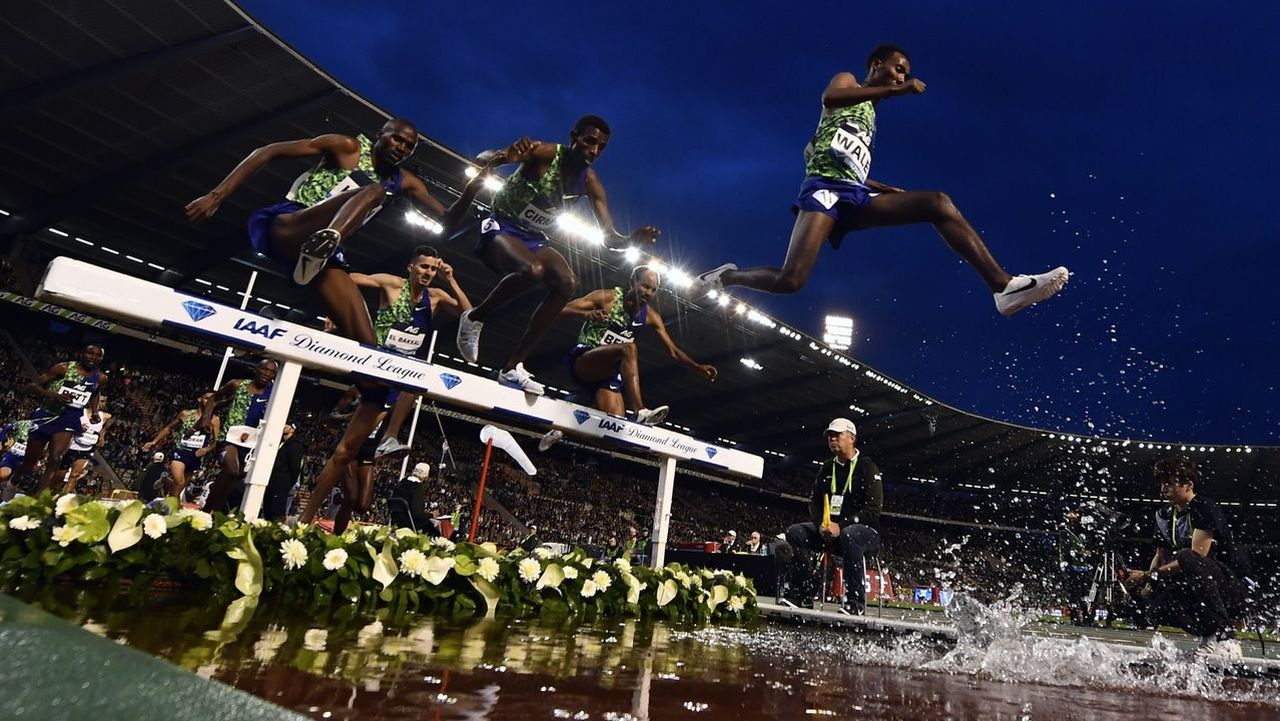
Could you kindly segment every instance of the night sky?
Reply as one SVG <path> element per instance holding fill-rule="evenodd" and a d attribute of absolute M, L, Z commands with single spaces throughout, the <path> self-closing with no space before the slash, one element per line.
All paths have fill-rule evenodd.
<path fill-rule="evenodd" d="M 840 251 L 824 250 L 812 280 L 794 297 L 734 291 L 764 311 L 819 337 L 824 314 L 842 311 L 856 318 L 854 356 L 948 404 L 990 417 L 1071 432 L 1175 441 L 1274 444 L 1280 425 L 1276 376 L 1280 346 L 1272 274 L 1280 264 L 1275 173 L 1280 166 L 1278 4 L 1138 3 L 730 3 L 436 3 L 243 0 L 265 25 L 349 87 L 391 112 L 414 119 L 426 135 L 467 154 L 503 145 L 521 135 L 557 142 L 583 113 L 602 114 L 615 129 L 611 144 L 597 165 L 620 229 L 651 223 L 665 230 L 657 252 L 695 273 L 723 262 L 780 265 L 793 220 L 788 210 L 803 176 L 802 150 L 817 122 L 821 91 L 836 71 L 864 76 L 865 55 L 880 42 L 904 46 L 929 92 L 880 103 L 872 177 L 895 186 L 948 191 L 1010 273 L 1035 272 L 1066 264 L 1075 275 L 1062 295 L 1009 319 L 999 317 L 984 286 L 926 225 L 851 234 Z"/>

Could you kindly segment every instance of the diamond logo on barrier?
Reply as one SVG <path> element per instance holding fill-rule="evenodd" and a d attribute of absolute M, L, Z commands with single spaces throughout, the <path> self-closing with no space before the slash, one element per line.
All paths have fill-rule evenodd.
<path fill-rule="evenodd" d="M 462 382 L 461 377 L 455 374 L 446 372 L 439 375 L 447 390 L 451 390 Z"/>
<path fill-rule="evenodd" d="M 706 447 L 705 451 L 706 451 L 708 458 L 714 458 L 718 450 L 713 447 Z"/>
<path fill-rule="evenodd" d="M 192 320 L 198 322 L 215 314 L 217 310 L 212 306 L 198 301 L 191 300 L 183 302 L 182 306 Z"/>
<path fill-rule="evenodd" d="M 573 413 L 575 419 L 579 425 L 583 424 L 590 418 L 590 414 L 588 412 L 581 410 L 575 410 Z"/>

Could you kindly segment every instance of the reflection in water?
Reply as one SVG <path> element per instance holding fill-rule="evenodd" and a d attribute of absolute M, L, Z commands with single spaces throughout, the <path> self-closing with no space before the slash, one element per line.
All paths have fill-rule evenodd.
<path fill-rule="evenodd" d="M 349 609 L 307 611 L 243 599 L 224 608 L 203 606 L 186 597 L 100 599 L 60 589 L 36 604 L 92 630 L 312 717 L 335 719 L 645 719 L 698 718 L 749 721 L 755 719 L 1055 719 L 1214 718 L 1251 719 L 1276 716 L 1277 687 L 1178 670 L 1171 655 L 1161 673 L 1129 671 L 1127 663 L 1106 661 L 1101 650 L 1057 641 L 1066 651 L 1002 636 L 979 652 L 971 645 L 947 649 L 908 637 L 878 638 L 818 629 L 764 625 L 755 629 L 675 629 L 662 624 L 627 622 L 587 626 L 553 620 L 447 620 L 386 613 L 356 614 Z"/>

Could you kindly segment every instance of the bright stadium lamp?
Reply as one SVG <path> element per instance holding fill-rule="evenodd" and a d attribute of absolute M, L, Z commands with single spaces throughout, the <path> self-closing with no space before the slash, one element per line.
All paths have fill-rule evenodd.
<path fill-rule="evenodd" d="M 825 318 L 823 342 L 831 348 L 840 351 L 849 350 L 853 337 L 853 318 L 833 315 L 829 315 Z"/>

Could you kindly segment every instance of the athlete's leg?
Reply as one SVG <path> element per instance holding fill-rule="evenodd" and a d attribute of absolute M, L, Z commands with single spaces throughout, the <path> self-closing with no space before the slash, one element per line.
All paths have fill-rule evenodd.
<path fill-rule="evenodd" d="M 800 211 L 796 218 L 783 267 L 760 267 L 725 271 L 719 278 L 724 286 L 740 286 L 775 293 L 794 293 L 804 285 L 813 270 L 822 247 L 835 226 L 835 219 L 825 214 L 809 211 Z"/>
<path fill-rule="evenodd" d="M 344 269 L 327 267 L 317 277 L 312 285 L 327 309 L 329 318 L 335 324 L 338 335 L 369 345 L 376 345 L 373 327 L 365 302 L 358 288 Z M 359 381 L 356 386 L 363 388 Z"/>
<path fill-rule="evenodd" d="M 77 458 L 73 463 L 68 474 L 61 490 L 61 494 L 65 495 L 73 492 L 80 479 L 86 474 L 89 463 L 87 459 Z"/>
<path fill-rule="evenodd" d="M 333 534 L 340 534 L 344 532 L 354 511 L 355 500 L 359 490 L 357 475 L 358 463 L 353 460 L 345 467 L 341 481 L 343 490 L 341 503 L 334 517 Z"/>
<path fill-rule="evenodd" d="M 320 506 L 346 472 L 347 466 L 354 460 L 361 445 L 374 429 L 382 410 L 380 402 L 362 402 L 353 414 L 347 428 L 330 458 L 317 478 L 315 487 L 299 520 L 303 523 L 310 523 L 314 518 Z M 344 494 L 344 503 L 346 503 L 350 494 Z"/>
<path fill-rule="evenodd" d="M 485 322 L 499 309 L 535 285 L 542 282 L 544 277 L 544 266 L 522 240 L 503 233 L 497 233 L 485 246 L 482 258 L 490 267 L 504 276 L 479 304 L 473 307 L 468 317 L 475 321 Z"/>
<path fill-rule="evenodd" d="M 542 284 L 547 288 L 548 293 L 530 318 L 529 325 L 502 370 L 508 371 L 524 361 L 579 288 L 577 276 L 560 253 L 550 246 L 545 246 L 535 251 L 534 256 L 543 268 Z"/>
<path fill-rule="evenodd" d="M 205 501 L 203 510 L 210 513 L 228 511 L 225 507 L 231 492 L 237 482 L 243 478 L 240 447 L 229 444 L 224 447 L 222 455 L 222 470 L 215 479 Z"/>
<path fill-rule="evenodd" d="M 389 414 L 379 439 L 386 438 L 399 438 L 399 434 L 404 422 L 415 406 L 419 394 L 402 391 L 399 395 Z"/>
<path fill-rule="evenodd" d="M 633 411 L 644 408 L 639 386 L 638 355 L 635 343 L 622 343 L 593 348 L 581 353 L 574 361 L 573 370 L 575 378 L 586 385 L 594 385 L 606 382 L 619 372 L 623 379 L 623 390 L 628 404 Z M 618 396 L 618 411 L 615 415 L 624 415 L 622 408 L 622 394 L 613 393 Z M 597 405 L 600 410 L 613 413 L 613 411 Z M 597 401 L 601 396 L 597 393 Z"/>
<path fill-rule="evenodd" d="M 184 462 L 179 460 L 171 460 L 169 464 L 169 471 L 172 482 L 169 494 L 174 497 L 181 498 L 182 493 L 185 488 L 187 483 L 186 470 L 186 466 Z"/>
<path fill-rule="evenodd" d="M 386 196 L 384 189 L 379 185 L 375 184 L 356 189 L 348 190 L 313 206 L 291 213 L 286 213 L 276 217 L 272 224 L 271 235 L 278 251 L 290 258 L 296 258 L 301 243 L 317 231 L 326 228 L 334 229 L 345 239 L 358 228 L 368 212 L 382 203 Z"/>
<path fill-rule="evenodd" d="M 47 441 L 45 437 L 32 434 L 28 437 L 26 453 L 22 461 L 14 471 L 12 482 L 21 488 L 33 473 L 38 462 L 43 457 L 43 453 L 47 445 Z"/>
<path fill-rule="evenodd" d="M 876 196 L 858 210 L 853 219 L 852 228 L 857 230 L 925 222 L 930 223 L 949 246 L 975 269 L 994 294 L 1005 290 L 1011 277 L 994 258 L 979 235 L 963 216 L 947 194 L 934 191 L 907 191 L 898 193 L 887 193 Z"/>
<path fill-rule="evenodd" d="M 46 457 L 45 468 L 37 492 L 54 488 L 61 466 L 60 462 L 69 447 L 73 435 L 69 432 L 57 432 L 50 437 Z"/>
<path fill-rule="evenodd" d="M 607 388 L 598 388 L 594 396 L 595 407 L 599 410 L 608 414 L 621 417 L 625 415 L 626 409 L 624 403 L 622 394 Z"/>

